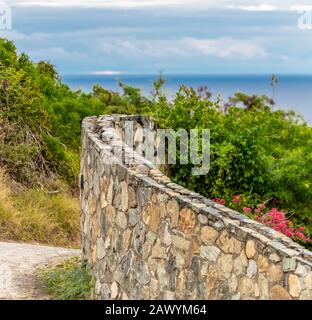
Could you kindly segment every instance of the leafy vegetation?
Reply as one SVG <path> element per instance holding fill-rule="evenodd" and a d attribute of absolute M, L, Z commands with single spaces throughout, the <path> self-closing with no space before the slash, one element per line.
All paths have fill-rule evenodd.
<path fill-rule="evenodd" d="M 48 293 L 52 295 L 53 299 L 58 300 L 87 300 L 91 299 L 91 278 L 88 267 L 77 258 L 73 258 L 69 260 L 55 266 L 49 268 L 40 272 L 39 276 L 42 282 Z"/>
<path fill-rule="evenodd" d="M 258 204 L 265 203 L 270 207 L 277 207 L 283 210 L 286 214 L 296 225 L 307 228 L 306 233 L 311 235 L 312 215 L 312 128 L 305 123 L 293 112 L 287 112 L 280 110 L 273 111 L 273 101 L 265 96 L 251 96 L 241 93 L 237 93 L 224 104 L 218 98 L 215 102 L 192 89 L 182 86 L 173 101 L 169 101 L 165 96 L 161 96 L 154 105 L 151 113 L 162 127 L 177 129 L 211 129 L 211 165 L 209 173 L 204 176 L 195 176 L 191 174 L 192 164 L 186 165 L 177 164 L 172 166 L 171 171 L 173 179 L 177 182 L 210 198 L 223 198 L 229 203 L 234 195 L 241 194 L 246 207 L 257 208 Z"/>
<path fill-rule="evenodd" d="M 120 95 L 95 85 L 92 93 L 88 94 L 81 91 L 72 91 L 67 85 L 63 84 L 53 65 L 42 61 L 36 64 L 31 61 L 26 54 L 17 55 L 15 47 L 12 42 L 0 38 L 0 165 L 5 167 L 8 173 L 17 181 L 27 186 L 32 187 L 43 183 L 48 178 L 55 178 L 59 175 L 75 188 L 79 165 L 79 157 L 81 122 L 84 117 L 91 115 L 97 115 L 114 112 L 123 113 L 140 113 L 149 102 L 146 98 L 142 97 L 139 90 L 121 83 L 125 94 Z"/>
<path fill-rule="evenodd" d="M 57 228 L 68 230 L 78 229 L 78 224 L 72 222 L 72 203 L 69 212 L 63 212 L 62 206 L 66 201 L 67 193 L 51 197 L 49 190 L 68 184 L 73 195 L 77 190 L 77 179 L 79 163 L 81 121 L 85 116 L 114 113 L 136 114 L 148 114 L 154 117 L 160 127 L 176 129 L 211 129 L 211 165 L 209 174 L 202 176 L 192 176 L 191 171 L 193 165 L 172 165 L 170 171 L 173 180 L 210 198 L 221 199 L 228 205 L 247 214 L 243 208 L 249 208 L 254 215 L 260 204 L 265 204 L 267 209 L 262 212 L 268 217 L 283 216 L 275 212 L 282 213 L 293 233 L 301 228 L 305 228 L 305 236 L 311 236 L 312 224 L 312 130 L 295 112 L 287 112 L 274 108 L 274 101 L 266 96 L 251 96 L 239 92 L 225 102 L 218 98 L 214 101 L 206 87 L 201 87 L 198 91 L 182 86 L 171 101 L 160 91 L 165 80 L 162 76 L 155 82 L 151 98 L 143 97 L 139 89 L 120 82 L 123 93 L 119 94 L 95 85 L 91 93 L 71 90 L 67 85 L 63 84 L 54 66 L 47 62 L 34 63 L 24 54 L 18 55 L 12 42 L 0 38 L 0 165 L 18 185 L 27 186 L 26 191 L 14 193 L 12 197 L 14 210 L 6 210 L 6 203 L 0 203 L 0 210 L 3 226 L 10 221 L 8 212 L 26 211 L 23 224 L 27 225 L 26 220 L 32 221 L 33 211 L 27 211 L 27 207 L 37 207 L 42 203 L 38 210 L 43 212 L 47 207 L 50 218 L 58 221 Z M 278 79 L 272 75 L 271 83 L 273 96 Z M 48 230 L 31 223 L 27 230 Z M 233 204 L 232 199 L 239 194 L 241 200 L 239 204 Z M 77 208 L 75 221 L 80 214 Z M 41 199 L 32 203 L 31 199 Z M 41 235 L 33 238 L 41 240 Z M 12 229 L 16 228 L 14 223 Z"/>

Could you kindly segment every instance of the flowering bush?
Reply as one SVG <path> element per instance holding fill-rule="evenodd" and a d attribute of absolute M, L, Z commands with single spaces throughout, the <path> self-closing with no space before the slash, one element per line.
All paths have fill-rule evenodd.
<path fill-rule="evenodd" d="M 208 174 L 203 176 L 192 175 L 193 165 L 180 164 L 179 143 L 179 137 L 177 141 L 177 163 L 170 166 L 171 178 L 176 182 L 209 198 L 215 198 L 218 203 L 227 205 L 246 214 L 263 216 L 270 208 L 283 208 L 283 212 L 292 212 L 291 221 L 296 225 L 303 225 L 312 236 L 312 128 L 302 122 L 294 112 L 286 112 L 272 107 L 272 102 L 265 96 L 251 96 L 241 93 L 236 93 L 232 99 L 227 103 L 219 98 L 215 100 L 211 99 L 209 95 L 198 94 L 194 89 L 182 86 L 173 99 L 169 99 L 162 95 L 153 104 L 150 113 L 161 128 L 189 131 L 193 129 L 210 129 L 210 169 Z M 257 207 L 258 203 L 264 203 L 268 208 Z M 203 152 L 201 142 L 199 142 L 199 153 Z M 294 228 L 294 237 L 298 237 Z"/>
<path fill-rule="evenodd" d="M 248 207 L 244 207 L 243 210 L 245 214 L 250 214 L 252 210 L 252 209 Z"/>
<path fill-rule="evenodd" d="M 221 198 L 215 198 L 211 200 L 221 205 L 225 205 L 226 204 L 226 200 Z"/>
<path fill-rule="evenodd" d="M 255 219 L 260 222 L 265 224 L 277 231 L 278 231 L 295 240 L 312 243 L 312 239 L 306 235 L 304 227 L 300 226 L 294 227 L 293 222 L 286 218 L 284 213 L 275 208 L 273 208 L 265 213 L 259 212 L 261 213 L 256 213 Z"/>
<path fill-rule="evenodd" d="M 302 226 L 294 226 L 294 224 L 291 220 L 287 218 L 284 212 L 279 210 L 275 207 L 271 208 L 267 208 L 267 204 L 261 203 L 255 206 L 244 206 L 248 199 L 239 194 L 232 197 L 230 197 L 228 201 L 223 198 L 215 198 L 211 200 L 222 205 L 226 205 L 232 208 L 242 212 L 250 218 L 254 219 L 291 238 L 295 241 L 299 242 L 306 245 L 312 243 L 312 239 L 307 233 L 306 229 Z"/>

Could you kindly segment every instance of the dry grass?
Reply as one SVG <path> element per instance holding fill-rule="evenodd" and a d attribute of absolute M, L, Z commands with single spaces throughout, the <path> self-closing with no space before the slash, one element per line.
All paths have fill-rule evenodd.
<path fill-rule="evenodd" d="M 78 247 L 80 239 L 80 226 L 79 199 L 73 196 L 67 191 L 54 195 L 49 195 L 46 190 L 36 189 L 27 189 L 17 188 L 13 193 L 9 180 L 5 174 L 4 170 L 0 168 L 0 240 L 5 241 L 9 240 L 18 241 L 37 242 L 52 245 L 70 247 Z M 67 187 L 63 185 L 63 191 Z"/>

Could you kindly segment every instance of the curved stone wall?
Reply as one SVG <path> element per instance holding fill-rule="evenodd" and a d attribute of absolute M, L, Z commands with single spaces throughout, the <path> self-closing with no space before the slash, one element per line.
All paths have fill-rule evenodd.
<path fill-rule="evenodd" d="M 135 153 L 135 162 L 126 166 L 111 154 L 112 148 L 118 146 L 124 137 L 123 123 L 127 120 L 135 121 L 136 139 L 143 139 L 140 130 L 145 127 L 154 128 L 154 123 L 147 118 L 114 115 L 108 116 L 86 118 L 83 122 L 83 139 L 80 184 L 81 188 L 82 232 L 83 255 L 91 267 L 94 284 L 93 297 L 102 299 L 312 299 L 312 253 L 285 236 L 228 208 L 217 204 L 172 182 L 149 162 Z M 121 153 L 127 154 L 132 151 L 126 147 Z"/>

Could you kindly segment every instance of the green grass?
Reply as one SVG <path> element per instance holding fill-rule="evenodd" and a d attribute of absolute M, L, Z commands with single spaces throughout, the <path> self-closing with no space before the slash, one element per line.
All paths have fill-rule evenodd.
<path fill-rule="evenodd" d="M 87 300 L 91 299 L 91 278 L 88 267 L 77 258 L 73 258 L 57 265 L 41 271 L 39 273 L 39 277 L 42 282 L 44 287 L 54 300 Z"/>

